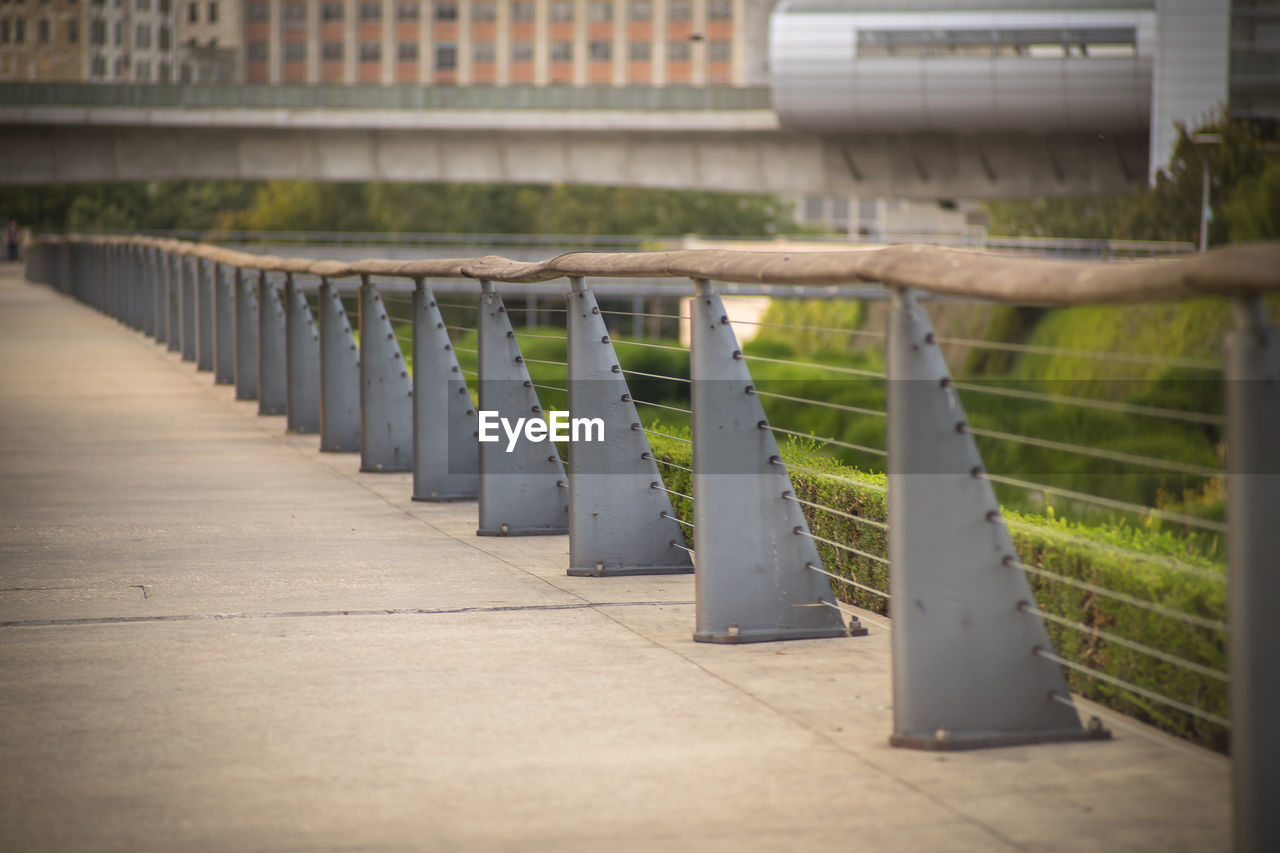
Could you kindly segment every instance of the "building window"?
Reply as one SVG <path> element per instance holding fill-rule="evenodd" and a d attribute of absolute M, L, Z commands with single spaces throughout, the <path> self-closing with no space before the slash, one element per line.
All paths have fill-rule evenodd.
<path fill-rule="evenodd" d="M 605 23 L 613 21 L 613 3 L 609 0 L 592 0 L 588 6 L 588 20 L 595 23 Z"/>
<path fill-rule="evenodd" d="M 525 0 L 517 0 L 511 4 L 511 18 L 513 22 L 532 22 L 535 18 L 535 13 L 534 4 Z"/>
<path fill-rule="evenodd" d="M 513 63 L 525 63 L 532 62 L 534 54 L 534 47 L 532 42 L 524 41 L 512 42 L 512 54 L 511 58 Z"/>
<path fill-rule="evenodd" d="M 67 21 L 67 39 L 68 43 L 74 44 L 78 43 L 79 31 L 79 21 L 75 19 Z"/>
<path fill-rule="evenodd" d="M 11 35 L 10 30 L 10 19 L 4 18 L 0 20 L 0 44 L 6 44 L 10 42 Z"/>
<path fill-rule="evenodd" d="M 298 42 L 285 42 L 283 49 L 283 58 L 286 63 L 291 63 L 304 62 L 306 58 L 306 42 L 296 41 Z"/>
<path fill-rule="evenodd" d="M 674 41 L 668 43 L 667 58 L 669 62 L 684 62 L 689 61 L 691 52 L 690 45 L 687 41 Z"/>
<path fill-rule="evenodd" d="M 415 21 L 420 19 L 420 6 L 418 2 L 398 2 L 396 9 L 397 20 L 404 21 Z"/>
<path fill-rule="evenodd" d="M 472 5 L 471 18 L 472 22 L 491 22 L 496 20 L 496 7 L 495 3 L 488 0 L 482 0 L 482 2 L 476 2 Z"/>
<path fill-rule="evenodd" d="M 550 20 L 553 22 L 571 22 L 574 18 L 574 3 L 570 0 L 555 0 L 550 5 Z"/>
<path fill-rule="evenodd" d="M 434 17 L 436 21 L 455 21 L 458 16 L 458 7 L 456 2 L 435 2 Z"/>
<path fill-rule="evenodd" d="M 344 19 L 344 5 L 339 2 L 324 2 L 321 7 L 321 20 L 325 22 L 340 21 Z"/>
<path fill-rule="evenodd" d="M 455 43 L 451 42 L 441 42 L 436 45 L 436 56 L 435 67 L 437 71 L 452 71 L 456 69 L 457 65 L 457 47 Z"/>
<path fill-rule="evenodd" d="M 24 19 L 19 18 L 14 21 L 14 43 L 21 44 L 25 43 L 26 23 Z"/>
<path fill-rule="evenodd" d="M 306 19 L 306 4 L 299 2 L 284 3 L 282 11 L 283 26 L 287 29 L 300 29 L 305 27 Z"/>
<path fill-rule="evenodd" d="M 473 49 L 473 64 L 487 64 L 495 61 L 495 46 L 493 42 L 487 41 L 474 42 Z"/>
<path fill-rule="evenodd" d="M 632 0 L 629 5 L 629 18 L 633 21 L 649 21 L 652 17 L 652 3 L 647 0 Z"/>
<path fill-rule="evenodd" d="M 568 41 L 558 41 L 552 43 L 550 47 L 550 56 L 552 62 L 572 62 L 573 58 L 573 43 Z"/>
<path fill-rule="evenodd" d="M 157 8 L 160 13 L 166 15 L 170 13 L 172 8 L 171 0 L 158 0 L 157 4 Z M 167 65 L 162 65 L 161 68 L 167 68 Z"/>
<path fill-rule="evenodd" d="M 249 2 L 246 7 L 246 20 L 249 22 L 263 22 L 268 20 L 268 7 L 267 3 L 261 2 Z"/>
<path fill-rule="evenodd" d="M 142 81 L 148 81 L 150 77 L 150 69 L 149 62 L 144 60 L 137 63 L 135 69 L 135 80 Z"/>
<path fill-rule="evenodd" d="M 397 53 L 398 62 L 416 62 L 419 57 L 419 45 L 415 42 L 402 42 L 398 44 Z"/>
<path fill-rule="evenodd" d="M 90 35 L 90 45 L 99 46 L 105 45 L 106 41 L 106 21 L 99 19 L 91 20 Z M 4 20 L 4 30 L 6 34 L 5 40 L 7 41 L 8 20 Z"/>
<path fill-rule="evenodd" d="M 136 0 L 136 7 L 137 11 L 149 11 L 150 7 L 150 0 Z"/>
<path fill-rule="evenodd" d="M 597 62 L 607 62 L 612 60 L 612 46 L 611 42 L 605 41 L 593 41 L 589 43 L 589 53 L 590 61 Z"/>
<path fill-rule="evenodd" d="M 649 61 L 651 57 L 651 44 L 648 42 L 631 42 L 629 45 L 629 55 L 630 61 L 636 62 Z"/>
<path fill-rule="evenodd" d="M 42 19 L 38 22 L 37 33 L 37 41 L 41 44 L 47 44 L 50 39 L 50 22 L 46 19 Z"/>
<path fill-rule="evenodd" d="M 169 27 L 163 25 L 158 28 L 157 35 L 157 45 L 160 50 L 169 50 L 171 46 L 171 31 Z"/>
<path fill-rule="evenodd" d="M 325 42 L 322 46 L 322 59 L 326 62 L 334 62 L 342 60 L 344 53 L 344 46 L 342 42 Z"/>
<path fill-rule="evenodd" d="M 117 20 L 114 22 L 113 33 L 113 44 L 118 47 L 123 45 L 124 37 L 124 20 Z"/>
<path fill-rule="evenodd" d="M 198 2 L 192 2 L 188 4 L 188 14 L 187 19 L 189 23 L 198 23 L 199 17 L 199 6 Z M 263 19 L 265 20 L 265 15 Z"/>
<path fill-rule="evenodd" d="M 128 69 L 127 59 L 122 56 L 117 58 L 113 64 L 113 76 L 118 79 L 125 79 Z"/>
<path fill-rule="evenodd" d="M 157 70 L 157 78 L 158 82 L 165 83 L 171 82 L 172 73 L 170 64 L 167 62 L 159 62 Z"/>
<path fill-rule="evenodd" d="M 106 77 L 106 63 L 105 58 L 99 55 L 93 57 L 91 64 L 91 76 L 98 78 Z M 7 26 L 3 28 L 7 31 Z"/>
<path fill-rule="evenodd" d="M 358 16 L 360 21 L 365 22 L 373 22 L 380 21 L 382 17 L 382 4 L 379 2 L 362 2 L 359 6 L 359 11 Z"/>
<path fill-rule="evenodd" d="M 250 42 L 247 47 L 247 57 L 249 62 L 266 62 L 268 58 L 268 45 L 264 42 Z"/>
<path fill-rule="evenodd" d="M 671 0 L 668 6 L 668 20 L 674 22 L 686 22 L 692 20 L 692 3 L 688 0 Z"/>
<path fill-rule="evenodd" d="M 731 43 L 726 40 L 713 40 L 708 43 L 708 60 L 711 62 L 726 62 L 730 60 L 731 56 Z"/>
<path fill-rule="evenodd" d="M 708 6 L 708 16 L 709 20 L 730 20 L 732 17 L 732 3 L 728 0 L 711 0 Z"/>
<path fill-rule="evenodd" d="M 207 9 L 207 19 L 209 23 L 217 23 L 219 18 L 218 2 L 209 2 Z"/>
<path fill-rule="evenodd" d="M 381 61 L 381 42 L 361 42 L 359 49 L 359 59 L 361 63 L 377 63 Z"/>
<path fill-rule="evenodd" d="M 183 84 L 189 84 L 192 79 L 192 72 L 189 64 L 182 64 L 180 71 L 180 82 Z"/>
<path fill-rule="evenodd" d="M 151 29 L 146 25 L 141 24 L 136 27 L 135 34 L 135 47 L 139 49 L 149 49 L 151 44 Z"/>

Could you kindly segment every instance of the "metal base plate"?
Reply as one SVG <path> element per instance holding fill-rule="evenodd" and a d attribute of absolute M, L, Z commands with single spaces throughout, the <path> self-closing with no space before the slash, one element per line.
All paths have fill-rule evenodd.
<path fill-rule="evenodd" d="M 409 473 L 412 469 L 409 467 L 376 467 L 372 468 L 364 467 L 360 467 L 359 470 L 362 473 L 373 473 L 377 474 L 386 473 Z"/>
<path fill-rule="evenodd" d="M 700 632 L 693 635 L 694 642 L 721 644 L 737 644 L 809 639 L 834 638 L 845 638 L 851 636 L 865 635 L 867 630 L 858 624 L 851 629 L 841 628 L 834 628 L 782 630 L 761 630 L 742 632 L 733 634 Z"/>
<path fill-rule="evenodd" d="M 484 529 L 477 529 L 476 535 L 498 537 L 557 535 L 567 535 L 569 531 L 567 526 L 554 528 L 525 528 L 488 530 Z"/>
<path fill-rule="evenodd" d="M 567 576 L 578 577 L 606 577 L 629 576 L 690 574 L 694 573 L 693 567 L 686 565 L 679 566 L 636 566 L 592 568 L 569 568 L 566 572 Z"/>
<path fill-rule="evenodd" d="M 1092 724 L 1087 728 L 1076 728 L 1064 730 L 1037 732 L 1008 732 L 936 733 L 926 736 L 902 735 L 895 734 L 890 737 L 889 744 L 894 747 L 939 751 L 952 751 L 1045 743 L 1093 740 L 1109 740 L 1112 732 L 1099 724 Z"/>
<path fill-rule="evenodd" d="M 477 494 L 461 494 L 459 495 L 433 495 L 423 496 L 415 495 L 411 497 L 411 500 L 419 502 L 451 502 L 474 501 L 478 500 Z"/>

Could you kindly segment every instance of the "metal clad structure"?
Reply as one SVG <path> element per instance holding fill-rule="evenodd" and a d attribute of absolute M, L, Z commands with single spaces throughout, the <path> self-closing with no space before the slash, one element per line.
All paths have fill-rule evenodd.
<path fill-rule="evenodd" d="M 831 131 L 1141 131 L 1149 127 L 1156 24 L 1152 3 L 1135 0 L 1125 3 L 1072 3 L 1070 10 L 1026 2 L 1015 5 L 987 0 L 958 3 L 821 2 L 793 0 L 781 4 L 771 19 L 771 68 L 774 106 L 784 127 Z"/>

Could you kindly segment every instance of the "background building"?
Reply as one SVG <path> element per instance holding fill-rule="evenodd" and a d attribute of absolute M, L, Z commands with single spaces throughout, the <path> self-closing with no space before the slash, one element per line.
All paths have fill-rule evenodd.
<path fill-rule="evenodd" d="M 20 2 L 1 0 L 0 5 L 0 79 L 19 81 L 54 80 L 80 80 L 85 76 L 83 47 L 82 4 L 79 0 L 24 0 Z"/>
<path fill-rule="evenodd" d="M 243 81 L 243 27 L 244 4 L 238 0 L 178 0 L 177 37 L 180 49 L 178 79 L 184 83 L 230 83 Z"/>

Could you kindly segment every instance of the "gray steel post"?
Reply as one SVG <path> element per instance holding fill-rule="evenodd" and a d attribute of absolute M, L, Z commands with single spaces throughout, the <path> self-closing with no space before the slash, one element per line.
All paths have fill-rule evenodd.
<path fill-rule="evenodd" d="M 1280 850 L 1280 677 L 1280 543 L 1280 365 L 1280 332 L 1268 322 L 1261 297 L 1240 298 L 1235 307 L 1235 327 L 1227 339 L 1226 359 L 1227 449 L 1228 475 L 1229 648 L 1232 770 L 1233 774 L 1233 848 L 1238 853 L 1259 853 Z"/>
<path fill-rule="evenodd" d="M 602 441 L 578 441 L 572 447 L 569 481 L 570 562 L 567 573 L 572 576 L 600 576 L 691 573 L 694 567 L 687 552 L 676 547 L 675 540 L 682 539 L 670 518 L 675 514 L 645 433 L 634 428 L 641 423 L 593 292 L 584 288 L 582 278 L 573 277 L 571 293 L 566 294 L 569 409 L 573 417 L 602 419 Z"/>
<path fill-rule="evenodd" d="M 286 312 L 280 292 L 270 281 L 267 272 L 261 271 L 258 275 L 259 340 L 258 383 L 258 414 L 263 415 L 284 415 L 287 409 L 286 336 Z"/>
<path fill-rule="evenodd" d="M 959 749 L 1088 737 L 1074 708 L 1054 700 L 1069 701 L 1070 694 L 1060 666 L 1034 653 L 1053 650 L 1041 618 L 1018 607 L 1035 601 L 1026 577 L 1013 563 L 1018 559 L 989 480 L 982 476 L 982 462 L 927 316 L 909 292 L 894 290 L 887 340 L 888 401 L 889 543 L 893 617 L 894 746 L 940 749 Z"/>
<path fill-rule="evenodd" d="M 182 323 L 181 345 L 182 349 L 182 360 L 195 362 L 197 357 L 196 335 L 197 295 L 195 259 L 181 254 L 180 258 L 181 278 L 181 288 L 180 292 Z"/>
<path fill-rule="evenodd" d="M 213 371 L 213 289 L 211 271 L 212 264 L 204 259 L 195 258 L 196 280 L 196 358 L 198 371 Z"/>
<path fill-rule="evenodd" d="M 182 336 L 185 323 L 182 296 L 184 274 L 182 257 L 175 252 L 165 251 L 166 277 L 166 299 L 167 321 L 166 342 L 168 351 L 182 352 Z"/>
<path fill-rule="evenodd" d="M 442 501 L 475 499 L 478 494 L 478 449 L 476 439 L 476 413 L 469 390 L 434 295 L 421 279 L 416 279 L 413 303 L 412 355 L 413 359 L 413 501 Z"/>
<path fill-rule="evenodd" d="M 412 386 L 393 327 L 380 295 L 368 276 L 362 276 L 359 297 L 360 356 L 359 360 L 360 394 L 360 435 L 361 471 L 370 472 L 408 471 L 412 469 L 413 435 Z"/>
<path fill-rule="evenodd" d="M 148 337 L 154 338 L 156 334 L 155 313 L 154 309 L 156 288 L 155 283 L 154 267 L 152 262 L 153 250 L 148 247 L 138 247 L 135 251 L 135 262 L 142 285 L 141 292 L 141 300 L 138 308 L 142 330 Z"/>
<path fill-rule="evenodd" d="M 215 263 L 210 265 L 213 291 L 213 332 L 212 336 L 213 348 L 212 358 L 215 384 L 232 384 L 235 379 L 234 293 L 231 282 L 227 276 L 227 267 Z"/>
<path fill-rule="evenodd" d="M 319 433 L 319 335 L 305 295 L 292 273 L 287 273 L 284 293 L 286 345 L 285 353 L 286 383 L 286 415 L 288 431 L 300 433 Z"/>
<path fill-rule="evenodd" d="M 829 578 L 809 568 L 822 565 L 799 504 L 787 498 L 795 493 L 777 446 L 720 299 L 707 280 L 698 280 L 692 320 L 692 414 L 696 617 L 696 642 L 735 643 L 842 636 L 850 632 L 866 633 L 856 619 L 848 630 L 835 604 Z"/>
<path fill-rule="evenodd" d="M 252 400 L 258 397 L 258 359 L 259 313 L 256 284 L 242 268 L 236 267 L 233 271 L 233 284 L 235 292 L 235 359 L 234 363 L 235 395 L 238 400 Z"/>
<path fill-rule="evenodd" d="M 145 276 L 144 267 L 141 262 L 141 247 L 130 245 L 123 248 L 127 257 L 126 267 L 128 276 L 130 326 L 137 331 L 145 333 L 145 313 L 142 309 L 146 303 L 146 290 L 148 285 Z"/>
<path fill-rule="evenodd" d="M 167 271 L 164 252 L 157 248 L 152 248 L 148 250 L 148 264 L 151 270 L 152 290 L 152 323 L 153 337 L 157 343 L 167 343 Z"/>
<path fill-rule="evenodd" d="M 508 453 L 506 436 L 499 429 L 499 441 L 479 443 L 479 535 L 504 536 L 563 534 L 568 532 L 568 486 L 559 452 L 552 442 L 535 443 L 519 437 Z M 502 300 L 489 281 L 482 281 L 477 321 L 478 335 L 479 411 L 491 411 L 515 424 L 519 418 L 542 417 L 542 411 Z"/>
<path fill-rule="evenodd" d="M 320 424 L 320 447 L 322 451 L 355 452 L 360 450 L 361 411 L 360 406 L 360 357 L 350 323 L 337 288 L 326 278 L 322 278 L 319 294 Z"/>

